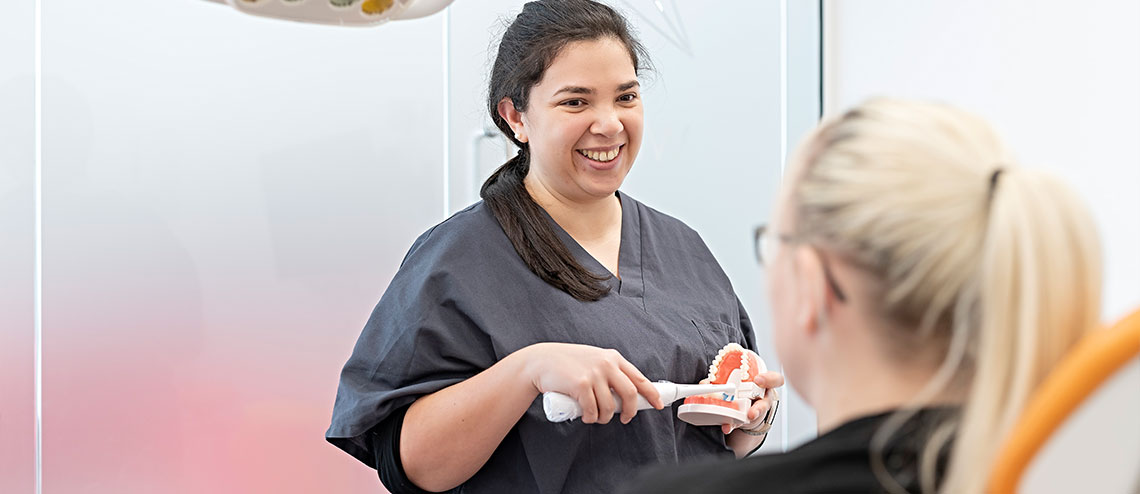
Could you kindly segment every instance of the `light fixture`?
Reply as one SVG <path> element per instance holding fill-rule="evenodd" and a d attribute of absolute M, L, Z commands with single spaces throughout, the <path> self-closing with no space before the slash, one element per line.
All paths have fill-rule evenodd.
<path fill-rule="evenodd" d="M 266 17 L 309 23 L 354 26 L 378 25 L 388 21 L 410 19 L 423 17 L 439 12 L 454 0 L 207 0 L 217 3 L 227 4 L 245 13 Z"/>

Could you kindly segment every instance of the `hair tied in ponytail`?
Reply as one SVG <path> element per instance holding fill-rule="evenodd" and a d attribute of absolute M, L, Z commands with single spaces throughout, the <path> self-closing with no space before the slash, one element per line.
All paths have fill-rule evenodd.
<path fill-rule="evenodd" d="M 611 277 L 608 273 L 601 275 L 592 272 L 581 265 L 560 238 L 549 216 L 531 197 L 524 182 L 530 167 L 529 136 L 518 135 L 498 111 L 499 104 L 508 99 L 518 112 L 524 113 L 528 110 L 530 90 L 543 79 L 544 73 L 565 46 L 573 42 L 610 39 L 617 39 L 626 47 L 635 71 L 644 67 L 638 63 L 648 60 L 644 48 L 633 36 L 625 18 L 612 8 L 602 3 L 586 0 L 546 0 L 527 2 L 505 31 L 499 43 L 488 86 L 487 108 L 491 120 L 509 141 L 519 147 L 518 153 L 488 177 L 480 191 L 480 195 L 497 220 L 521 259 L 533 273 L 550 285 L 581 301 L 597 301 L 610 292 L 605 282 Z"/>

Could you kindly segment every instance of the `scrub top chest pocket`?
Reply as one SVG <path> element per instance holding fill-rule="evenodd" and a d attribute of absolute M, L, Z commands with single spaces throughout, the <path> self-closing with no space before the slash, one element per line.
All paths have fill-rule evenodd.
<path fill-rule="evenodd" d="M 748 343 L 744 341 L 743 334 L 741 329 L 720 321 L 714 321 L 695 319 L 690 319 L 690 322 L 699 333 L 705 350 L 705 358 L 710 360 L 706 365 L 711 362 L 711 360 L 723 347 L 729 343 L 737 343 L 748 348 Z"/>

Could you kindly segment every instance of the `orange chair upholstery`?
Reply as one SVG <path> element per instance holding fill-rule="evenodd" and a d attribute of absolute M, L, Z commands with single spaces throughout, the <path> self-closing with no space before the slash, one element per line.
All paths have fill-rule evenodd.
<path fill-rule="evenodd" d="M 1067 458 L 1049 464 L 1047 475 L 1072 483 L 1080 483 L 1083 492 L 1105 492 L 1093 487 L 1099 482 L 1119 487 L 1123 481 L 1132 485 L 1119 492 L 1130 492 L 1140 486 L 1140 462 L 1129 465 L 1140 452 L 1140 437 L 1130 437 L 1140 431 L 1140 415 L 1131 415 L 1140 402 L 1140 377 L 1140 309 L 1111 327 L 1088 334 L 1060 363 L 1034 393 L 1017 424 L 999 451 L 988 481 L 987 493 L 1042 492 L 1059 492 L 1062 486 L 1045 481 L 1029 482 L 1029 473 L 1048 449 Z M 1091 396 L 1100 401 L 1099 408 L 1109 410 L 1110 420 L 1101 417 L 1084 419 L 1085 426 L 1072 425 L 1092 401 Z M 1089 468 L 1123 458 L 1125 471 L 1106 475 Z M 1083 445 L 1079 439 L 1060 446 L 1049 446 L 1051 442 L 1061 442 L 1060 436 L 1071 438 L 1085 437 Z M 1111 382 L 1114 395 L 1099 399 L 1109 387 Z M 1084 427 L 1083 431 L 1062 433 L 1065 428 Z"/>

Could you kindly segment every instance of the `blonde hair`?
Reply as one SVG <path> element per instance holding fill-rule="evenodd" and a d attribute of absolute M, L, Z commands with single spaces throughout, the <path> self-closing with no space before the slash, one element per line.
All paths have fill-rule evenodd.
<path fill-rule="evenodd" d="M 1017 166 L 991 128 L 978 117 L 941 104 L 875 98 L 820 126 L 806 143 L 802 163 L 792 184 L 790 199 L 799 235 L 872 272 L 885 286 L 880 311 L 899 327 L 913 329 L 898 345 L 941 345 L 946 355 L 932 381 L 913 403 L 916 408 L 930 403 L 934 396 L 956 383 L 964 385 L 964 402 L 955 415 L 928 436 L 920 458 L 922 491 L 934 492 L 938 452 L 952 440 L 948 469 L 940 484 L 942 492 L 981 492 L 995 451 L 1034 388 L 1058 360 L 1099 319 L 1101 276 L 1099 244 L 1090 214 L 1068 186 L 1040 171 Z M 887 441 L 913 412 L 899 411 L 878 433 L 872 446 L 875 473 L 890 491 L 904 491 L 883 466 L 882 453 Z"/>

